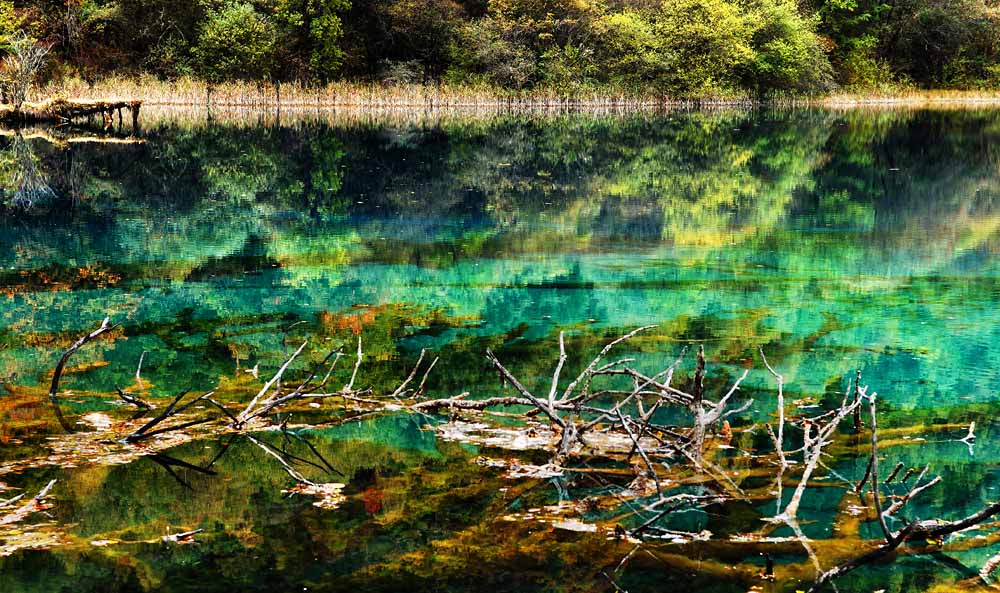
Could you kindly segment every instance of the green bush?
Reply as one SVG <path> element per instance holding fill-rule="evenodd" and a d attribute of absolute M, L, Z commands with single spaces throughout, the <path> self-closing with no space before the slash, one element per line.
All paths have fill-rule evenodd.
<path fill-rule="evenodd" d="M 209 10 L 206 20 L 199 33 L 193 54 L 198 72 L 208 80 L 214 82 L 237 79 L 261 79 L 270 77 L 275 65 L 275 48 L 277 32 L 272 22 L 266 17 L 259 14 L 250 3 L 233 2 L 218 10 Z"/>
<path fill-rule="evenodd" d="M 1000 7 L 997 0 L 196 0 L 72 0 L 0 0 L 0 53 L 4 36 L 18 29 L 51 45 L 50 75 L 78 76 L 88 81 L 113 73 L 169 78 L 194 74 L 213 82 L 236 79 L 273 80 L 318 84 L 341 78 L 400 83 L 486 84 L 516 91 L 542 87 L 567 94 L 603 90 L 678 96 L 808 94 L 829 91 L 838 83 L 856 90 L 895 90 L 908 85 L 957 88 L 996 88 L 1000 83 Z"/>
<path fill-rule="evenodd" d="M 744 75 L 743 85 L 760 93 L 783 91 L 795 93 L 814 93 L 832 90 L 834 85 L 832 69 L 814 30 L 816 22 L 803 18 L 793 0 L 759 0 L 749 9 L 745 19 L 752 32 L 750 42 L 755 54 Z"/>
<path fill-rule="evenodd" d="M 455 51 L 455 65 L 450 75 L 453 81 L 481 82 L 514 89 L 521 89 L 530 86 L 538 79 L 537 57 L 527 44 L 527 33 L 507 19 L 488 16 L 467 24 L 460 29 L 458 47 Z"/>
<path fill-rule="evenodd" d="M 264 4 L 280 24 L 282 43 L 280 48 L 283 78 L 302 81 L 325 82 L 336 77 L 346 56 L 341 46 L 344 30 L 340 14 L 350 7 L 350 0 L 264 0 Z"/>
<path fill-rule="evenodd" d="M 542 80 L 547 87 L 562 93 L 574 94 L 597 86 L 600 67 L 594 58 L 594 51 L 585 45 L 573 45 L 568 43 L 562 47 L 556 46 L 548 49 L 541 55 Z"/>
<path fill-rule="evenodd" d="M 739 89 L 739 73 L 751 65 L 755 56 L 751 44 L 751 31 L 736 4 L 722 0 L 665 0 L 658 15 L 656 30 L 669 57 L 670 66 L 664 77 L 669 91 L 681 95 L 701 95 L 733 92 Z"/>
<path fill-rule="evenodd" d="M 873 36 L 865 36 L 853 41 L 843 56 L 840 66 L 840 77 L 844 85 L 855 90 L 891 90 L 898 85 L 898 78 L 892 71 L 888 62 L 879 59 L 876 54 L 877 38 Z"/>
<path fill-rule="evenodd" d="M 669 55 L 666 50 L 663 37 L 659 35 L 653 20 L 642 13 L 629 9 L 622 11 L 603 15 L 594 22 L 594 32 L 598 42 L 598 62 L 607 82 L 616 87 L 630 89 L 640 89 L 660 86 L 671 67 Z"/>

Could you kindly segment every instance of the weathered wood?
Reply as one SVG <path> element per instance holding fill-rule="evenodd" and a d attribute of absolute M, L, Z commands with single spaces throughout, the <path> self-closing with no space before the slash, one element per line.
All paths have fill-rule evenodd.
<path fill-rule="evenodd" d="M 55 367 L 48 395 L 51 400 L 55 400 L 58 393 L 59 382 L 66 364 L 70 357 L 83 346 L 89 342 L 95 339 L 104 333 L 118 327 L 109 324 L 110 318 L 106 317 L 98 329 L 80 337 L 70 348 L 66 350 Z"/>
<path fill-rule="evenodd" d="M 19 508 L 7 514 L 0 517 L 0 526 L 14 524 L 23 520 L 33 513 L 45 509 L 42 505 L 45 498 L 56 482 L 57 480 L 53 479 L 34 497 L 26 503 L 22 504 Z M 22 497 L 18 497 L 5 502 L 9 504 Z"/>
<path fill-rule="evenodd" d="M 114 112 L 121 109 L 128 109 L 132 115 L 133 127 L 137 129 L 139 112 L 142 102 L 138 100 L 120 101 L 73 100 L 58 98 L 54 98 L 37 103 L 25 103 L 18 108 L 11 105 L 0 105 L 0 122 L 12 124 L 51 123 L 65 123 L 98 115 L 102 116 L 105 126 L 109 126 Z"/>

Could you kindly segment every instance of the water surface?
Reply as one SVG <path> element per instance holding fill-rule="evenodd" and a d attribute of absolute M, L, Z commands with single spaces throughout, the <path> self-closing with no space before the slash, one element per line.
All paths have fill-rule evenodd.
<path fill-rule="evenodd" d="M 37 400 L 61 351 L 106 316 L 122 324 L 115 337 L 81 350 L 62 386 L 82 396 L 66 400 L 69 415 L 112 409 L 107 399 L 86 396 L 134 383 L 137 361 L 153 397 L 251 382 L 246 369 L 272 370 L 306 337 L 312 359 L 363 336 L 365 382 L 379 389 L 399 381 L 424 347 L 441 357 L 427 391 L 443 396 L 469 390 L 476 398 L 503 390 L 482 356 L 491 347 L 528 382 L 539 385 L 550 377 L 559 331 L 567 332 L 571 364 L 585 364 L 602 342 L 640 325 L 656 324 L 635 346 L 639 364 L 662 367 L 686 345 L 705 344 L 715 383 L 753 366 L 747 392 L 757 399 L 741 423 L 769 418 L 773 388 L 756 355 L 761 347 L 784 376 L 790 397 L 824 405 L 858 368 L 883 400 L 887 426 L 978 422 L 980 439 L 974 452 L 936 432 L 931 444 L 893 452 L 894 458 L 929 464 L 948 481 L 925 497 L 919 513 L 952 517 L 996 499 L 999 451 L 991 445 L 1000 363 L 1000 177 L 1000 111 L 759 110 L 620 114 L 296 114 L 250 120 L 159 114 L 146 119 L 140 143 L 56 142 L 26 135 L 5 138 L 0 163 L 0 341 L 0 459 L 16 459 L 46 451 L 45 438 L 61 431 Z M 58 476 L 55 515 L 76 541 L 132 542 L 19 551 L 0 561 L 0 590 L 76 591 L 353 590 L 482 590 L 602 590 L 611 586 L 596 573 L 617 559 L 594 552 L 599 543 L 503 524 L 510 542 L 494 541 L 498 514 L 565 496 L 545 481 L 524 493 L 472 461 L 482 450 L 437 440 L 420 419 L 403 415 L 327 429 L 315 435 L 344 478 L 348 503 L 330 512 L 281 495 L 289 476 L 245 441 L 225 450 L 214 477 L 177 466 L 183 480 L 147 457 L 122 465 L 20 471 L 0 478 L 12 486 L 36 486 Z M 918 591 L 967 574 L 933 568 L 940 559 L 906 558 L 898 574 L 880 566 L 843 580 L 841 590 Z M 646 557 L 621 577 L 630 591 L 660 590 L 686 573 Z M 225 441 L 195 441 L 169 453 L 194 465 L 211 460 Z M 204 544 L 171 547 L 149 541 L 181 527 L 210 533 Z M 698 591 L 745 591 L 740 585 L 705 577 Z M 822 518 L 837 501 L 816 493 L 813 514 Z M 974 574 L 990 551 L 957 558 Z M 734 527 L 704 515 L 699 526 L 718 532 Z M 865 464 L 837 468 L 860 479 Z M 818 526 L 813 537 L 836 537 Z"/>

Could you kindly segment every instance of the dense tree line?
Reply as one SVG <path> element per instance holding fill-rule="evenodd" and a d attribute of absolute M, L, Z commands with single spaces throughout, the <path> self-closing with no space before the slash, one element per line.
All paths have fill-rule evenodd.
<path fill-rule="evenodd" d="M 112 74 L 149 74 L 166 79 L 192 75 L 212 81 L 255 80 L 318 84 L 342 79 L 391 83 L 436 83 L 482 84 L 514 89 L 547 88 L 570 93 L 597 88 L 688 95 L 740 92 L 822 92 L 836 87 L 867 88 L 902 86 L 986 88 L 1000 83 L 1000 2 L 996 0 L 1 0 L 0 5 L 0 38 L 21 30 L 52 49 L 47 75 L 52 78 L 71 76 L 90 81 Z"/>

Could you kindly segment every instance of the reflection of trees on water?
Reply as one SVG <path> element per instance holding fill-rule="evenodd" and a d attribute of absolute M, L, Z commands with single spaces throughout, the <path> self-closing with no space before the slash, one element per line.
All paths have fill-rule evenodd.
<path fill-rule="evenodd" d="M 3 187 L 1 191 L 8 196 L 6 200 L 12 207 L 25 209 L 55 198 L 55 192 L 49 184 L 48 176 L 42 167 L 41 160 L 21 133 L 16 133 L 11 138 L 9 145 L 0 156 L 0 183 Z"/>
<path fill-rule="evenodd" d="M 476 235 L 462 246 L 506 252 L 533 251 L 561 244 L 574 249 L 635 242 L 707 246 L 754 242 L 787 225 L 790 216 L 805 217 L 822 226 L 889 231 L 940 220 L 950 214 L 978 216 L 984 197 L 995 195 L 996 162 L 991 137 L 998 132 L 988 113 L 864 113 L 794 112 L 773 114 L 740 111 L 612 118 L 582 114 L 547 118 L 523 117 L 413 124 L 302 122 L 287 127 L 181 126 L 168 122 L 147 130 L 148 146 L 79 145 L 34 156 L 24 140 L 12 142 L 5 190 L 33 203 L 57 196 L 85 207 L 77 216 L 159 221 L 165 213 L 180 226 L 199 219 L 226 224 L 265 236 L 294 220 L 344 216 L 376 226 L 376 234 L 394 239 L 392 245 L 361 239 L 377 258 L 409 254 L 417 261 L 440 261 L 428 248 L 455 240 L 455 233 Z M 51 222 L 63 214 L 56 210 L 44 212 Z"/>
<path fill-rule="evenodd" d="M 659 320 L 670 335 L 732 341 L 731 358 L 739 358 L 744 336 L 787 344 L 819 327 L 828 313 L 862 326 L 831 331 L 819 344 L 840 340 L 846 349 L 874 341 L 914 346 L 948 325 L 924 332 L 909 317 L 946 314 L 930 304 L 960 303 L 966 323 L 986 329 L 993 317 L 976 307 L 990 295 L 991 258 L 1000 246 L 1000 217 L 997 212 L 1000 117 L 990 112 L 730 112 L 607 117 L 582 114 L 420 122 L 295 122 L 287 126 L 181 125 L 171 120 L 146 126 L 144 145 L 85 144 L 59 150 L 50 143 L 36 145 L 36 165 L 57 197 L 6 217 L 13 232 L 0 233 L 0 270 L 0 289 L 17 284 L 18 304 L 0 311 L 0 325 L 76 323 L 56 316 L 57 305 L 103 318 L 108 302 L 154 320 L 170 319 L 196 301 L 199 310 L 249 326 L 265 302 L 267 314 L 308 319 L 363 303 L 419 303 L 483 321 L 480 329 L 447 330 L 433 343 L 453 345 L 463 334 L 498 336 L 526 322 L 526 340 L 544 340 L 550 328 L 591 322 L 633 326 Z M 97 268 L 129 289 L 108 290 L 109 301 L 89 299 L 83 290 L 47 295 L 55 280 L 65 288 L 93 287 Z M 874 318 L 871 300 L 894 303 L 893 323 Z M 987 330 L 965 333 L 964 344 L 988 344 Z M 865 333 L 863 319 L 880 328 L 877 338 Z M 274 345 L 260 340 L 254 351 L 269 352 Z M 236 339 L 219 337 L 222 353 Z M 810 362 L 811 377 L 825 376 Z M 76 208 L 62 208 L 76 195 Z M 86 279 L 74 269 L 88 267 Z"/>

